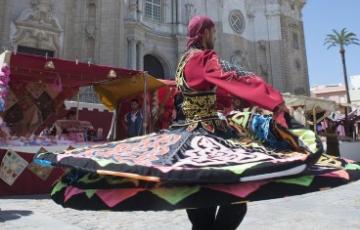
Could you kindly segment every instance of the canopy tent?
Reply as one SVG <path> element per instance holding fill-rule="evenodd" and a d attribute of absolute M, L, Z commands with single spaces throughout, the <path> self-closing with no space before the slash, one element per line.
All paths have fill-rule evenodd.
<path fill-rule="evenodd" d="M 293 114 L 294 118 L 300 122 L 307 126 L 308 124 L 313 125 L 314 131 L 316 133 L 316 124 L 320 122 L 326 118 L 332 113 L 338 110 L 338 105 L 333 101 L 316 98 L 300 95 L 283 94 L 284 99 L 287 106 L 295 108 L 300 107 L 302 111 L 302 115 Z"/>
<path fill-rule="evenodd" d="M 94 84 L 95 91 L 96 91 L 99 97 L 101 102 L 109 109 L 114 110 L 119 102 L 119 101 L 130 98 L 145 92 L 146 91 L 153 91 L 165 85 L 166 84 L 159 80 L 146 73 L 142 73 L 137 75 L 134 77 L 126 77 L 119 79 L 109 80 L 102 82 Z"/>
<path fill-rule="evenodd" d="M 131 70 L 107 66 L 97 65 L 89 63 L 83 63 L 76 61 L 66 60 L 55 58 L 49 58 L 5 51 L 5 52 L 0 55 L 0 65 L 4 63 L 8 64 L 11 68 L 11 81 L 24 81 L 28 82 L 35 81 L 40 81 L 51 84 L 57 81 L 61 80 L 60 82 L 63 87 L 78 87 L 90 85 L 100 81 L 106 80 L 109 77 L 117 78 L 134 76 L 140 74 L 140 71 Z"/>
<path fill-rule="evenodd" d="M 343 114 L 339 112 L 333 112 L 327 117 L 333 121 L 337 122 L 344 121 L 346 118 L 345 114 Z M 347 114 L 347 119 L 350 121 L 355 121 L 359 119 L 360 115 L 360 109 L 356 108 L 356 109 Z"/>
<path fill-rule="evenodd" d="M 159 80 L 145 72 L 135 75 L 138 77 L 131 77 L 105 81 L 94 84 L 94 88 L 99 97 L 101 102 L 109 109 L 114 111 L 113 121 L 112 119 L 111 129 L 108 135 L 108 140 L 117 140 L 126 137 L 123 129 L 121 129 L 121 119 L 129 110 L 128 106 L 121 106 L 127 104 L 127 100 L 142 95 L 143 97 L 143 105 L 142 105 L 144 117 L 144 132 L 150 131 L 153 122 L 150 120 L 151 114 L 151 107 L 157 107 L 162 104 L 162 100 L 157 100 L 158 105 L 154 106 L 150 102 L 151 95 L 149 93 L 169 85 L 167 84 L 170 82 Z"/>
<path fill-rule="evenodd" d="M 78 62 L 77 60 L 73 61 L 39 56 L 34 56 L 6 51 L 0 55 L 0 67 L 6 64 L 10 69 L 11 73 L 10 77 L 9 88 L 5 101 L 5 109 L 0 115 L 10 128 L 13 134 L 19 136 L 25 136 L 34 133 L 40 133 L 45 127 L 54 122 L 59 118 L 65 115 L 65 110 L 64 101 L 71 98 L 77 94 L 80 87 L 87 86 L 108 80 L 110 77 L 113 81 L 124 78 L 129 79 L 135 79 L 142 75 L 142 71 L 137 71 Z"/>
<path fill-rule="evenodd" d="M 296 107 L 300 106 L 303 107 L 306 112 L 313 112 L 314 108 L 317 112 L 323 111 L 334 112 L 338 109 L 338 105 L 333 101 L 316 98 L 300 95 L 283 94 L 283 96 L 287 106 Z"/>

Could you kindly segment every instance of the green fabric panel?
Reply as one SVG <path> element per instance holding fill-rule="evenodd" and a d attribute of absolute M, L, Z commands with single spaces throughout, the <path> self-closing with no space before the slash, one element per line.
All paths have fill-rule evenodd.
<path fill-rule="evenodd" d="M 116 177 L 106 177 L 106 181 L 110 184 L 119 184 L 128 183 L 126 182 L 131 183 L 135 185 L 138 185 L 139 183 L 135 180 L 130 179 L 126 178 Z"/>
<path fill-rule="evenodd" d="M 51 192 L 51 196 L 52 196 L 56 193 L 60 191 L 68 185 L 62 182 L 60 180 L 53 188 Z"/>
<path fill-rule="evenodd" d="M 97 163 L 102 167 L 104 167 L 112 163 L 117 164 L 121 163 L 122 162 L 113 161 L 115 160 L 104 159 L 94 158 L 90 158 L 93 160 Z"/>
<path fill-rule="evenodd" d="M 304 129 L 292 129 L 294 130 L 289 130 L 295 135 L 299 138 L 299 139 L 303 141 L 303 142 L 313 153 L 317 152 L 316 136 L 314 132 L 310 130 Z"/>
<path fill-rule="evenodd" d="M 201 189 L 197 186 L 195 187 L 188 187 L 168 188 L 158 188 L 150 190 L 152 193 L 165 200 L 171 204 L 174 205 L 176 204 L 187 197 L 199 191 Z"/>
<path fill-rule="evenodd" d="M 94 183 L 101 180 L 103 178 L 99 177 L 95 178 L 90 178 L 90 174 L 86 174 L 86 175 L 79 179 L 79 183 L 80 182 L 87 184 Z"/>
<path fill-rule="evenodd" d="M 241 165 L 230 166 L 224 167 L 221 168 L 223 171 L 223 169 L 231 171 L 236 174 L 239 175 L 241 175 L 244 171 L 257 165 L 263 163 L 261 162 L 256 162 L 252 163 L 249 163 Z M 220 168 L 216 168 L 219 169 L 220 169 Z"/>
<path fill-rule="evenodd" d="M 347 165 L 346 163 L 345 169 L 348 170 L 360 170 L 360 165 L 352 163 L 348 163 Z"/>
<path fill-rule="evenodd" d="M 94 189 L 89 189 L 85 190 L 85 193 L 88 198 L 91 199 L 96 192 L 98 190 Z"/>
<path fill-rule="evenodd" d="M 244 128 L 247 128 L 247 126 L 249 119 L 251 115 L 251 113 L 249 112 L 240 112 L 238 113 L 234 116 L 231 118 L 231 122 L 232 121 L 236 124 Z M 240 114 L 242 115 L 239 115 Z"/>
<path fill-rule="evenodd" d="M 275 182 L 280 183 L 292 184 L 299 185 L 307 187 L 313 182 L 314 178 L 314 176 L 302 176 L 304 177 L 300 177 L 288 179 L 281 179 L 275 180 Z"/>
<path fill-rule="evenodd" d="M 126 178 L 118 177 L 106 176 L 100 175 L 97 177 L 93 178 L 89 177 L 91 176 L 91 174 L 87 174 L 78 180 L 78 181 L 86 184 L 95 183 L 103 179 L 105 179 L 107 183 L 112 184 L 116 184 L 131 183 L 135 185 L 136 186 L 138 186 L 138 181 Z"/>

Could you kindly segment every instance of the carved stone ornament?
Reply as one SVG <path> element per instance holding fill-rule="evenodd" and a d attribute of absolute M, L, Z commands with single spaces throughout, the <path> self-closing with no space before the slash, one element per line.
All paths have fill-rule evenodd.
<path fill-rule="evenodd" d="M 138 0 L 128 0 L 128 9 L 127 14 L 128 12 L 128 18 L 135 21 L 137 20 L 139 8 L 139 4 Z"/>
<path fill-rule="evenodd" d="M 96 26 L 94 25 L 87 25 L 85 29 L 85 30 L 87 37 L 87 38 L 91 39 L 95 39 L 96 30 Z"/>
<path fill-rule="evenodd" d="M 63 31 L 57 19 L 53 14 L 53 4 L 52 0 L 31 0 L 31 6 L 29 9 L 25 9 L 21 14 L 18 19 L 13 22 L 11 26 L 11 40 L 13 48 L 17 47 L 19 45 L 35 48 L 41 49 L 52 50 L 57 52 L 60 50 L 62 31 Z"/>

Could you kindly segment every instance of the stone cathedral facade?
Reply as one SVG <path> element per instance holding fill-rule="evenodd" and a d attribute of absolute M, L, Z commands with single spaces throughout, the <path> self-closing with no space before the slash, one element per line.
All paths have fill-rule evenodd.
<path fill-rule="evenodd" d="M 0 0 L 0 48 L 21 52 L 58 57 L 66 59 L 127 68 L 145 70 L 160 78 L 170 79 L 174 77 L 177 63 L 186 46 L 186 30 L 189 19 L 195 15 L 206 15 L 210 17 L 216 22 L 217 38 L 215 49 L 223 59 L 239 64 L 262 76 L 271 84 L 282 91 L 298 94 L 309 94 L 309 86 L 302 13 L 306 0 L 55 0 Z"/>

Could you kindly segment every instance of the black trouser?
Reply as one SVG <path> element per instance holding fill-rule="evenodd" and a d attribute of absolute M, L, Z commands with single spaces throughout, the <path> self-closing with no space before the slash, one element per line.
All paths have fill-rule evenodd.
<path fill-rule="evenodd" d="M 239 226 L 243 219 L 247 211 L 247 206 L 245 202 L 240 204 L 236 204 L 224 206 L 220 206 L 216 214 L 217 207 L 204 208 L 196 209 L 186 209 L 188 216 L 193 226 L 191 230 L 235 230 Z"/>

